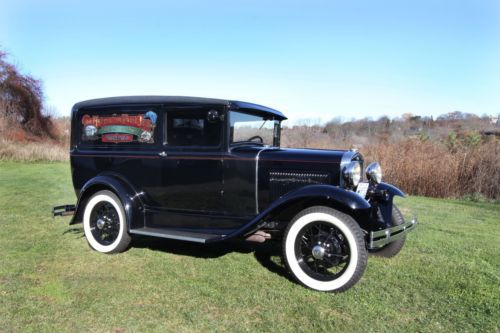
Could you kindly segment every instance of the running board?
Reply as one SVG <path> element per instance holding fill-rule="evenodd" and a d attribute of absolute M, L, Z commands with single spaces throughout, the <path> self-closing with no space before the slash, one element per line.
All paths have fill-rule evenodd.
<path fill-rule="evenodd" d="M 140 235 L 158 237 L 186 241 L 201 243 L 207 243 L 220 240 L 226 235 L 208 234 L 198 233 L 182 231 L 171 229 L 144 227 L 145 228 L 131 229 L 129 233 L 134 234 Z"/>

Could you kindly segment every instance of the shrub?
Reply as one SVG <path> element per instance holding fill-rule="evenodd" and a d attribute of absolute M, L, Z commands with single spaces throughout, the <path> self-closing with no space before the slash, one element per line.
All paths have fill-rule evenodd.
<path fill-rule="evenodd" d="M 411 137 L 389 138 L 377 132 L 368 135 L 361 129 L 358 135 L 349 135 L 340 129 L 349 128 L 354 131 L 360 126 L 347 123 L 342 124 L 338 132 L 325 134 L 322 127 L 312 127 L 306 128 L 296 127 L 284 130 L 282 142 L 284 147 L 295 147 L 337 149 L 359 148 L 365 159 L 365 165 L 372 161 L 377 161 L 381 163 L 384 175 L 384 180 L 394 184 L 409 194 L 437 197 L 484 197 L 500 201 L 500 143 L 497 139 L 489 140 L 483 140 L 477 131 L 470 131 L 463 134 L 452 131 L 444 140 L 432 140 L 426 132 L 421 132 Z"/>
<path fill-rule="evenodd" d="M 449 150 L 447 146 L 437 142 L 408 139 L 396 144 L 383 145 L 375 144 L 366 146 L 363 150 L 367 161 L 378 160 L 383 166 L 385 180 L 401 187 L 405 191 L 412 194 L 436 197 L 463 197 L 469 195 L 480 195 L 496 200 L 500 200 L 500 148 L 500 144 L 494 141 L 485 143 L 475 147 L 453 151 Z"/>
<path fill-rule="evenodd" d="M 38 137 L 47 137 L 53 139 L 56 137 L 50 117 L 42 115 L 43 103 L 43 94 L 41 86 L 41 82 L 28 75 L 21 74 L 15 66 L 6 62 L 6 54 L 0 50 L 0 117 L 14 126 L 19 126 L 29 134 Z"/>

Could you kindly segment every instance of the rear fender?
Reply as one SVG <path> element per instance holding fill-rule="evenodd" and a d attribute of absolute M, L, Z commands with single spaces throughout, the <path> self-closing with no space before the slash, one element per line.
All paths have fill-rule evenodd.
<path fill-rule="evenodd" d="M 128 223 L 128 228 L 139 228 L 144 226 L 143 207 L 142 198 L 143 194 L 142 192 L 138 192 L 118 175 L 110 174 L 100 175 L 89 180 L 81 189 L 77 203 L 75 214 L 69 224 L 75 224 L 83 222 L 83 214 L 87 200 L 95 193 L 101 190 L 110 190 L 116 194 L 120 199 L 122 203 Z"/>

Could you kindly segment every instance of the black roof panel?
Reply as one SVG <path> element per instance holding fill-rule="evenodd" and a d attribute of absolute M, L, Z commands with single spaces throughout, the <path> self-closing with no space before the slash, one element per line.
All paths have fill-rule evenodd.
<path fill-rule="evenodd" d="M 84 108 L 106 106 L 125 104 L 186 104 L 209 105 L 218 105 L 230 107 L 232 109 L 253 110 L 272 114 L 282 120 L 287 119 L 284 114 L 277 110 L 256 104 L 238 101 L 219 99 L 197 97 L 175 96 L 123 96 L 121 97 L 112 97 L 88 100 L 76 103 L 73 108 L 74 111 Z"/>

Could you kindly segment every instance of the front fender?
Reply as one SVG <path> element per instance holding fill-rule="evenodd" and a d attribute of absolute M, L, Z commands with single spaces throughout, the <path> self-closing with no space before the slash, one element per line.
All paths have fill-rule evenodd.
<path fill-rule="evenodd" d="M 362 209 L 366 209 L 370 208 L 370 204 L 363 198 L 355 192 L 346 190 L 342 188 L 330 185 L 308 185 L 286 194 L 274 202 L 262 212 L 259 215 L 265 214 L 266 215 L 278 207 L 295 200 L 305 198 L 311 198 L 315 197 L 330 200 L 352 210 Z"/>
<path fill-rule="evenodd" d="M 240 228 L 225 237 L 225 239 L 246 234 L 262 227 L 263 219 L 286 206 L 291 205 L 304 199 L 309 199 L 313 201 L 316 199 L 321 202 L 328 201 L 347 210 L 353 211 L 354 213 L 359 212 L 367 213 L 371 206 L 363 197 L 354 192 L 330 185 L 308 185 L 286 194 L 275 201 L 251 220 Z"/>
<path fill-rule="evenodd" d="M 377 186 L 377 190 L 383 190 L 387 192 L 387 193 L 391 195 L 391 198 L 395 196 L 406 197 L 405 193 L 396 187 L 390 184 L 381 182 Z"/>
<path fill-rule="evenodd" d="M 97 176 L 86 182 L 81 189 L 78 198 L 75 214 L 70 222 L 72 224 L 81 223 L 83 219 L 83 212 L 87 201 L 89 197 L 98 191 L 107 189 L 115 193 L 121 200 L 127 219 L 129 229 L 143 227 L 144 223 L 143 213 L 142 215 L 143 207 L 141 198 L 143 193 L 138 193 L 135 189 L 118 175 L 107 174 Z"/>
<path fill-rule="evenodd" d="M 369 196 L 371 195 L 370 201 L 375 210 L 372 215 L 372 221 L 378 220 L 375 217 L 378 209 L 380 212 L 383 221 L 377 225 L 374 225 L 373 230 L 375 230 L 393 227 L 392 215 L 393 205 L 393 196 L 399 196 L 404 198 L 407 196 L 401 190 L 394 186 L 390 184 L 384 182 L 377 184 Z"/>

